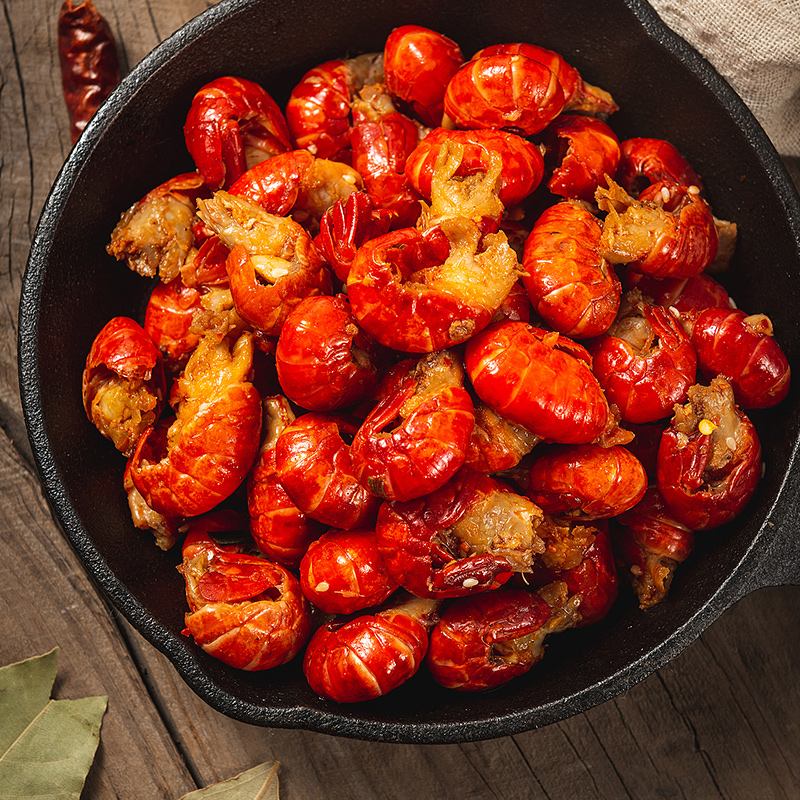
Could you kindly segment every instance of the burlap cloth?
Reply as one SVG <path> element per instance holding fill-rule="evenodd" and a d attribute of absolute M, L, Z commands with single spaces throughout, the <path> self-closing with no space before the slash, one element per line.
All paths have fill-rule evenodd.
<path fill-rule="evenodd" d="M 654 0 L 650 0 L 651 5 L 667 25 L 707 58 L 747 104 L 781 155 L 796 183 L 800 177 L 800 0 Z"/>

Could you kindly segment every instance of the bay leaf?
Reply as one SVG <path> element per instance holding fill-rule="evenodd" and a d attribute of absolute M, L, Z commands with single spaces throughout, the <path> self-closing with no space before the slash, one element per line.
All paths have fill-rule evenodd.
<path fill-rule="evenodd" d="M 59 650 L 55 648 L 46 654 L 0 668 L 0 753 L 5 753 L 12 744 L 36 717 L 49 700 L 56 675 Z"/>
<path fill-rule="evenodd" d="M 280 764 L 275 761 L 260 765 L 226 781 L 184 795 L 180 800 L 279 800 L 278 772 Z"/>
<path fill-rule="evenodd" d="M 107 706 L 107 698 L 103 696 L 68 700 L 54 700 L 50 697 L 56 673 L 59 652 L 56 648 L 48 653 L 0 668 L 0 800 L 17 800 L 34 797 L 38 800 L 78 800 L 97 748 L 101 722 Z"/>

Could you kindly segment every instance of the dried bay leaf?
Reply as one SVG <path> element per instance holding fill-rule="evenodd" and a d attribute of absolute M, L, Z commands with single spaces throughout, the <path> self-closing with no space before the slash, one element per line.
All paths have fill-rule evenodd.
<path fill-rule="evenodd" d="M 58 659 L 58 647 L 46 654 L 0 668 L 0 800 L 7 800 L 34 797 L 38 800 L 78 800 L 97 748 L 101 722 L 107 706 L 107 697 L 92 697 L 73 700 L 52 700 L 50 696 L 55 678 Z"/>
<path fill-rule="evenodd" d="M 180 800 L 279 800 L 278 772 L 280 764 L 278 761 L 262 764 L 231 779 L 184 795 Z"/>
<path fill-rule="evenodd" d="M 55 649 L 42 656 L 6 666 L 0 669 L 0 753 L 4 753 L 35 718 L 49 700 L 57 669 L 58 650 Z"/>

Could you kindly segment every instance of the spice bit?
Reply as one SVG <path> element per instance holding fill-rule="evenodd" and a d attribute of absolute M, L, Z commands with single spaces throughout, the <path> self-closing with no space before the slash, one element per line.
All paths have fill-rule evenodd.
<path fill-rule="evenodd" d="M 710 435 L 713 431 L 717 429 L 716 425 L 708 419 L 705 418 L 699 421 L 698 428 L 701 434 L 706 435 Z"/>

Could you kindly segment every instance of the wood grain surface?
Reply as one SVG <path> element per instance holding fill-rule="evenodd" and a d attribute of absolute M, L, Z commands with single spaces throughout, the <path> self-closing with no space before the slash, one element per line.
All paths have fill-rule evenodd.
<path fill-rule="evenodd" d="M 360 742 L 300 731 L 262 729 L 235 722 L 210 709 L 186 687 L 167 660 L 131 629 L 97 592 L 55 522 L 41 493 L 26 436 L 18 392 L 16 353 L 19 292 L 31 239 L 45 197 L 71 145 L 61 89 L 55 29 L 60 0 L 3 0 L 0 27 L 0 308 L 0 633 L 0 665 L 61 647 L 61 657 L 55 695 L 64 698 L 107 693 L 109 700 L 98 753 L 83 794 L 84 800 L 173 800 L 193 789 L 224 780 L 263 761 L 280 760 L 281 797 L 287 800 L 343 800 L 451 798 L 549 798 L 553 800 L 584 798 L 800 798 L 800 587 L 766 588 L 742 600 L 674 661 L 620 697 L 559 724 L 511 737 L 462 745 L 420 746 Z M 125 72 L 166 36 L 210 5 L 202 0 L 96 0 L 117 38 Z"/>

